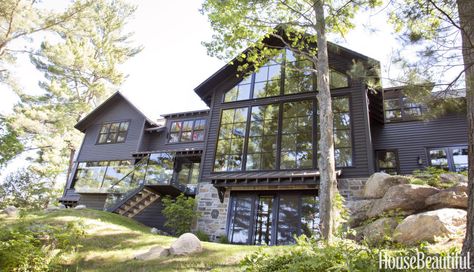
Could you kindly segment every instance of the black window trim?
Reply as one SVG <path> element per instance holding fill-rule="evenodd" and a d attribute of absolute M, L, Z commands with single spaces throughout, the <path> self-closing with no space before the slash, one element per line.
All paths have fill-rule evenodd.
<path fill-rule="evenodd" d="M 313 139 L 313 167 L 306 168 L 284 169 L 280 169 L 281 159 L 281 152 L 277 152 L 281 149 L 281 126 L 283 110 L 283 103 L 311 100 L 313 103 L 313 114 L 318 112 L 317 99 L 313 96 L 311 97 L 294 97 L 290 99 L 286 97 L 278 100 L 261 102 L 262 101 L 255 101 L 261 103 L 245 103 L 242 105 L 227 105 L 231 103 L 225 103 L 225 107 L 220 108 L 217 136 L 220 132 L 220 126 L 222 119 L 224 110 L 243 108 L 247 108 L 247 114 L 246 129 L 244 143 L 244 147 L 242 155 L 242 165 L 241 170 L 229 171 L 215 171 L 214 169 L 218 143 L 218 135 L 215 141 L 215 145 L 213 150 L 212 163 L 210 174 L 242 173 L 245 172 L 271 172 L 294 171 L 304 171 L 318 169 L 318 145 L 316 140 L 318 132 L 317 129 L 317 118 L 319 118 L 319 113 L 313 120 L 313 127 L 312 131 Z M 278 119 L 277 150 L 275 165 L 275 169 L 268 169 L 264 170 L 260 169 L 250 170 L 246 170 L 246 159 L 250 121 L 251 108 L 255 106 L 261 106 L 270 105 L 272 104 L 280 104 L 280 109 Z M 355 148 L 354 127 L 352 101 L 352 95 L 348 91 L 343 93 L 335 94 L 330 99 L 339 98 L 347 98 L 349 102 L 349 112 L 351 120 L 350 127 L 351 144 L 352 164 L 349 166 L 336 166 L 336 169 L 347 169 L 356 168 L 355 162 L 356 160 Z M 301 95 L 301 93 L 297 93 L 296 95 Z M 242 102 L 240 101 L 232 101 L 235 102 Z"/>
<path fill-rule="evenodd" d="M 437 146 L 430 146 L 425 148 L 426 164 L 427 166 L 432 167 L 436 167 L 431 164 L 430 154 L 430 150 L 435 149 L 444 149 L 446 152 L 448 163 L 448 167 L 450 172 L 455 172 L 455 170 L 453 158 L 452 153 L 452 149 L 461 148 L 467 148 L 468 150 L 468 144 L 466 143 L 464 144 L 456 144 Z"/>
<path fill-rule="evenodd" d="M 170 145 L 176 144 L 191 143 L 195 143 L 204 142 L 206 137 L 206 130 L 208 123 L 208 122 L 207 118 L 203 117 L 201 118 L 185 119 L 173 120 L 169 120 L 169 126 L 167 126 L 167 135 L 166 144 L 172 144 Z M 179 131 L 178 136 L 178 141 L 176 142 L 170 142 L 171 138 L 171 136 L 170 135 L 174 132 L 171 132 L 171 128 L 173 123 L 183 123 L 188 121 L 192 121 L 191 137 L 191 141 L 181 141 L 181 138 L 183 130 L 182 127 Z M 203 120 L 205 121 L 204 128 L 195 131 L 201 131 L 205 134 L 203 140 L 199 140 L 195 141 L 192 140 L 193 134 L 194 134 L 196 121 L 201 121 L 199 120 Z"/>
<path fill-rule="evenodd" d="M 95 145 L 103 145 L 118 144 L 122 144 L 126 142 L 127 141 L 128 133 L 130 129 L 131 121 L 131 119 L 126 119 L 124 120 L 119 120 L 102 122 L 99 126 L 99 130 Z M 101 130 L 104 125 L 107 124 L 119 123 L 119 129 L 115 140 L 117 140 L 119 132 L 120 132 L 120 124 L 125 122 L 128 122 L 127 130 L 125 132 L 124 140 L 120 142 L 114 141 L 116 142 L 106 143 L 108 142 L 101 143 L 99 142 L 101 134 L 105 134 L 100 132 L 102 131 Z M 110 126 L 106 134 L 108 135 L 110 132 Z"/>
<path fill-rule="evenodd" d="M 378 163 L 378 158 L 377 153 L 380 152 L 391 152 L 395 153 L 396 164 L 396 168 L 395 169 L 398 176 L 400 173 L 400 162 L 399 158 L 398 149 L 379 149 L 375 150 L 375 161 L 376 171 L 380 173 L 381 169 L 388 169 L 386 168 L 381 168 Z M 390 169 L 392 169 L 391 167 Z"/>
<path fill-rule="evenodd" d="M 405 104 L 404 99 L 407 99 L 407 96 L 404 95 L 403 92 L 398 92 L 396 96 L 384 98 L 383 108 L 384 110 L 384 119 L 386 123 L 406 122 L 409 121 L 417 121 L 421 120 L 425 110 L 423 106 L 424 105 L 419 104 L 418 106 L 414 107 L 406 107 Z M 399 109 L 401 118 L 391 118 L 393 119 L 386 118 L 386 112 L 389 111 L 394 111 Z M 385 101 L 387 101 L 388 100 L 397 100 L 399 105 L 397 108 L 389 109 L 386 108 Z M 406 110 L 410 109 L 414 109 L 412 108 L 419 108 L 420 110 L 420 115 L 418 116 L 413 116 L 407 115 Z"/>

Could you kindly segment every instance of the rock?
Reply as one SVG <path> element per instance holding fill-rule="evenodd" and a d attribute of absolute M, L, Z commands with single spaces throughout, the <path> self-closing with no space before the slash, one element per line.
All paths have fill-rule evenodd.
<path fill-rule="evenodd" d="M 201 252 L 202 251 L 202 247 L 201 242 L 194 234 L 190 233 L 186 233 L 182 235 L 171 245 L 171 246 L 169 250 L 171 255 L 185 255 L 197 252 Z"/>
<path fill-rule="evenodd" d="M 59 204 L 58 208 L 59 206 L 59 209 L 66 209 L 66 206 L 63 204 Z"/>
<path fill-rule="evenodd" d="M 409 215 L 422 210 L 426 207 L 425 201 L 427 197 L 439 192 L 439 189 L 431 186 L 423 185 L 403 184 L 390 187 L 382 199 L 375 200 L 366 215 L 370 218 L 382 215 L 382 213 L 389 211 L 397 211 L 401 214 Z"/>
<path fill-rule="evenodd" d="M 151 228 L 150 232 L 153 234 L 158 234 L 159 232 L 160 231 L 156 228 Z"/>
<path fill-rule="evenodd" d="M 384 173 L 374 173 L 368 180 L 365 185 L 363 196 L 365 198 L 382 198 L 390 187 L 397 185 L 404 184 L 409 184 L 409 178 L 402 176 L 392 176 L 388 174 Z"/>
<path fill-rule="evenodd" d="M 367 225 L 363 230 L 363 235 L 366 241 L 367 241 L 371 244 L 378 244 L 384 241 L 388 237 L 392 237 L 394 231 L 398 224 L 397 220 L 394 218 L 381 218 Z"/>
<path fill-rule="evenodd" d="M 453 173 L 444 173 L 440 175 L 440 178 L 441 182 L 446 183 L 466 183 L 468 182 L 468 178 L 465 176 L 461 174 Z"/>
<path fill-rule="evenodd" d="M 153 260 L 161 257 L 165 257 L 169 255 L 170 254 L 169 249 L 164 248 L 159 246 L 158 246 L 150 249 L 148 252 L 141 254 L 135 256 L 134 259 L 147 261 L 148 260 Z"/>
<path fill-rule="evenodd" d="M 78 205 L 74 207 L 74 209 L 79 210 L 86 209 L 86 205 Z"/>
<path fill-rule="evenodd" d="M 9 217 L 17 217 L 18 215 L 18 209 L 14 206 L 8 206 L 3 210 L 3 214 L 4 213 Z"/>
<path fill-rule="evenodd" d="M 444 190 L 443 190 L 438 193 L 428 197 L 424 203 L 431 209 L 452 208 L 460 208 L 467 209 L 468 203 L 468 188 L 467 183 L 460 183 L 452 187 Z"/>
<path fill-rule="evenodd" d="M 424 241 L 431 242 L 435 242 L 437 237 L 450 237 L 460 232 L 465 229 L 466 219 L 466 211 L 459 209 L 446 208 L 437 210 L 430 211 L 408 216 L 398 225 L 394 232 L 395 241 L 407 245 L 414 245 Z"/>
<path fill-rule="evenodd" d="M 375 200 L 369 199 L 370 200 L 365 200 L 347 201 L 345 205 L 348 211 L 349 215 L 349 222 L 348 222 L 350 227 L 354 227 L 358 226 L 369 217 L 367 217 L 367 212 L 370 207 Z"/>
<path fill-rule="evenodd" d="M 61 209 L 57 206 L 49 205 L 51 206 L 49 206 L 44 210 L 47 212 L 55 211 Z"/>

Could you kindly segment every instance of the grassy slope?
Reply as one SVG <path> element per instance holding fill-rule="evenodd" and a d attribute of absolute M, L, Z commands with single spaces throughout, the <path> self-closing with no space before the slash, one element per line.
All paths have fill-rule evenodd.
<path fill-rule="evenodd" d="M 166 257 L 151 261 L 140 261 L 132 259 L 135 255 L 146 252 L 150 248 L 156 246 L 168 247 L 176 238 L 151 234 L 149 228 L 130 219 L 111 213 L 85 209 L 87 210 L 63 210 L 46 213 L 38 213 L 29 215 L 21 219 L 22 223 L 30 223 L 52 222 L 60 224 L 70 221 L 75 221 L 83 224 L 86 232 L 85 238 L 81 241 L 81 248 L 75 253 L 71 253 L 64 256 L 64 269 L 70 271 L 207 271 L 211 270 L 220 271 L 238 271 L 238 263 L 244 256 L 256 250 L 256 246 L 229 245 L 203 242 L 204 251 L 202 253 L 179 257 Z M 18 220 L 0 220 L 0 228 L 6 225 L 18 224 Z M 265 250 L 277 251 L 280 247 L 272 247 Z"/>

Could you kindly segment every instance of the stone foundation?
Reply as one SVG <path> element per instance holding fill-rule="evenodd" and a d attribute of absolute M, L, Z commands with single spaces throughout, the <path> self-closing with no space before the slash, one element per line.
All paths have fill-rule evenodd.
<path fill-rule="evenodd" d="M 210 241 L 216 241 L 221 237 L 226 235 L 226 231 L 227 215 L 230 196 L 229 190 L 226 192 L 224 198 L 224 203 L 221 203 L 218 196 L 217 189 L 210 183 L 199 183 L 196 197 L 198 205 L 197 209 L 200 214 L 198 221 L 197 219 L 196 229 L 204 232 L 209 235 Z"/>
<path fill-rule="evenodd" d="M 358 200 L 362 198 L 363 194 L 364 186 L 367 181 L 368 178 L 348 178 L 346 179 L 338 179 L 338 188 L 339 192 L 347 201 Z"/>

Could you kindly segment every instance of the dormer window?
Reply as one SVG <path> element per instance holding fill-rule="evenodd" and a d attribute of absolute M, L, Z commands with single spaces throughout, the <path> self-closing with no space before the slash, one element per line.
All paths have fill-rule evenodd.
<path fill-rule="evenodd" d="M 121 143 L 125 142 L 129 126 L 130 121 L 123 121 L 119 122 L 107 122 L 102 124 L 100 129 L 99 136 L 97 143 L 100 144 L 108 144 Z"/>
<path fill-rule="evenodd" d="M 300 57 L 295 57 L 290 50 L 286 50 L 285 53 L 277 56 L 251 74 L 246 77 L 239 83 L 230 90 L 225 93 L 224 98 L 224 102 L 229 102 L 260 98 L 299 93 L 316 91 L 316 76 L 313 72 L 313 63 Z M 336 89 L 349 87 L 349 77 L 345 74 L 330 68 L 330 89 Z"/>

